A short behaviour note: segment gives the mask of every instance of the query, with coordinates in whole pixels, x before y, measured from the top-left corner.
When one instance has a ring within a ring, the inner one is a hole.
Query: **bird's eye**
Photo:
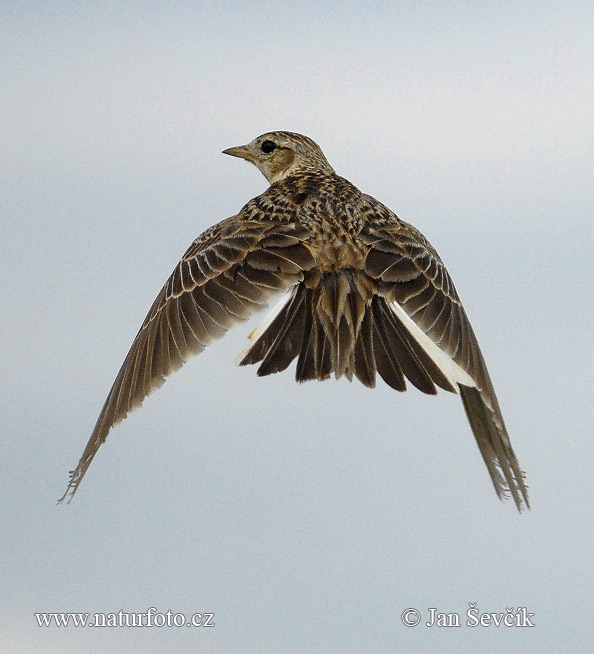
[[[262,143],[261,148],[262,152],[266,154],[268,154],[272,152],[276,149],[277,146],[273,141],[267,140]]]

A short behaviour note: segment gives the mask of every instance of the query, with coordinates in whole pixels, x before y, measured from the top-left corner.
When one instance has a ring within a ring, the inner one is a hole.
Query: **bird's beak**
[[[244,145],[240,146],[229,148],[223,151],[223,153],[233,156],[245,159],[253,163],[254,157],[248,145]]]

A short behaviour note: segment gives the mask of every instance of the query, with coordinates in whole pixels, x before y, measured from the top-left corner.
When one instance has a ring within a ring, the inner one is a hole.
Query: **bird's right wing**
[[[220,337],[233,325],[265,307],[275,295],[302,280],[304,273],[316,264],[306,243],[308,232],[294,222],[277,222],[247,206],[241,213],[208,229],[190,246],[155,300],[134,341],[109,393],[90,439],[76,469],[72,473],[64,498],[73,496],[92,460],[111,428],[142,404],[143,399],[163,383],[167,376],[181,367],[190,356],[200,353],[210,342]]]

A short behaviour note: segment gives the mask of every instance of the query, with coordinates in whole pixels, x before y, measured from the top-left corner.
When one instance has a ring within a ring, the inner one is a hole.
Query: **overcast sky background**
[[[0,534],[0,651],[52,654],[183,652],[269,654],[392,652],[589,652],[594,636],[592,372],[594,151],[594,10],[591,2],[299,2],[92,2],[15,2],[0,4],[0,264],[2,523]],[[302,132],[317,140],[336,170],[425,232],[445,260],[479,337],[529,489],[533,510],[519,516],[512,502],[498,501],[457,397],[443,392],[435,397],[339,382],[294,384],[294,370],[262,379],[233,363],[254,323],[238,328],[190,362],[108,437],[71,505],[55,505],[87,441],[103,401],[152,300],[193,238],[267,188],[257,168],[219,153],[274,128]],[[149,607],[183,613],[214,612],[216,628],[38,628],[33,612],[145,612]],[[429,607],[464,615],[471,601],[484,613],[525,606],[534,615],[535,628],[425,628]],[[422,611],[422,625],[405,628],[399,616],[409,606]]]

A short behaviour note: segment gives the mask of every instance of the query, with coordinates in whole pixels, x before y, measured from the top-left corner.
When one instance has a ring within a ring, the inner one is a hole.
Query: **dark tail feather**
[[[314,354],[315,348],[315,340],[313,314],[307,307],[311,307],[311,290],[306,289],[306,301],[307,305],[305,310],[304,329],[303,337],[297,364],[296,379],[300,382],[316,379]]]
[[[317,313],[312,310],[314,292],[302,284],[296,286],[290,298],[264,332],[252,346],[238,364],[245,365],[262,362],[257,372],[260,377],[285,370],[298,355],[297,380],[301,382],[316,379],[328,379],[332,371],[331,347]]]
[[[300,382],[316,379],[325,381],[334,373],[336,377],[346,376],[351,380],[355,375],[365,386],[374,387],[377,370],[387,384],[400,391],[406,388],[404,377],[424,393],[436,394],[435,383],[449,390],[454,390],[438,367],[402,323],[384,298],[375,295],[353,271],[349,274],[325,273],[314,288],[307,288],[305,281],[296,286],[288,300],[243,358],[240,365],[262,362],[257,373],[261,376],[285,370],[297,356],[296,380]]]
[[[372,305],[374,309],[374,318],[376,323],[383,323],[389,344],[392,348],[402,370],[411,383],[420,390],[428,394],[436,394],[436,385],[450,392],[457,392],[457,388],[453,385],[436,363],[408,330],[382,297],[374,297]]]
[[[296,381],[303,382],[316,379],[321,380],[329,379],[332,371],[331,346],[328,340],[318,314],[312,309],[313,301],[313,291],[308,289],[307,294],[305,328],[296,371]]]
[[[305,299],[302,289],[298,287],[293,296],[277,317],[265,334],[270,333],[270,340],[274,339],[270,345],[262,344],[262,347],[266,346],[262,363],[258,369],[257,374],[263,376],[282,371],[287,368],[299,352],[303,335],[306,311],[304,307]]]
[[[390,344],[390,339],[387,332],[385,323],[380,316],[376,318],[377,311],[375,305],[373,308],[373,337],[375,360],[379,374],[386,383],[396,390],[402,392],[406,390],[406,384],[403,372],[397,357]]]
[[[383,298],[375,297],[372,303],[374,320],[380,327],[388,341],[387,346],[398,362],[402,371],[413,385],[423,392],[429,394],[436,394],[436,390],[430,374],[427,370],[423,359],[427,359],[423,350],[403,326]]]
[[[374,341],[372,317],[372,313],[370,309],[366,308],[362,319],[360,331],[356,342],[354,354],[355,372],[356,377],[366,386],[371,388],[375,387],[376,371],[376,355],[374,347]]]
[[[359,326],[366,311],[364,299],[355,297],[360,293],[353,281],[344,275],[329,273],[321,278],[318,286],[312,289],[301,283],[295,289],[287,302],[242,359],[240,365],[262,362],[258,370],[258,375],[266,375],[283,370],[298,356],[296,377],[299,382],[315,379],[322,380],[328,379],[333,372],[339,377],[345,375],[351,380],[354,372],[365,385],[375,385],[375,368],[369,319],[366,324],[367,337],[360,339]],[[355,363],[355,349],[360,353],[361,362]]]
[[[265,331],[252,346],[239,363],[239,365],[244,365],[253,364],[263,360],[269,351],[274,348],[278,353],[279,339],[281,332],[285,334],[290,321],[290,316],[294,313],[293,308],[301,303],[302,297],[297,297],[302,287],[297,287],[285,305],[280,311]],[[282,370],[288,366],[294,357],[294,355],[283,368],[279,368],[277,371]]]

